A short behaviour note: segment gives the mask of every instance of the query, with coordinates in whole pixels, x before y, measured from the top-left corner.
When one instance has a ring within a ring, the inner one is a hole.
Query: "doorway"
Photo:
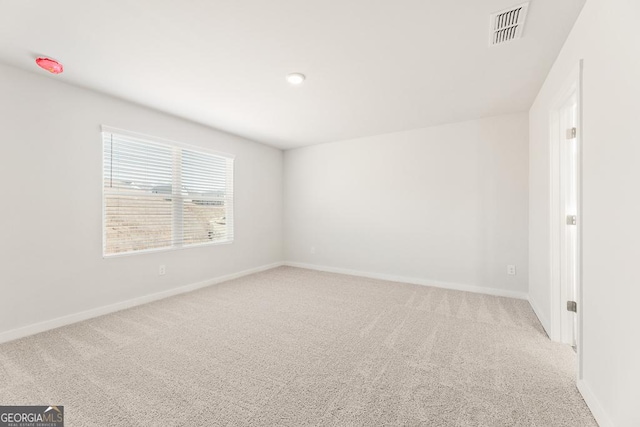
[[[581,197],[581,142],[582,138],[581,125],[581,95],[582,61],[568,78],[558,95],[550,116],[551,189],[550,219],[551,223],[551,270],[552,302],[551,339],[572,346],[578,355],[578,379],[582,377],[581,364],[581,234],[582,226]]]

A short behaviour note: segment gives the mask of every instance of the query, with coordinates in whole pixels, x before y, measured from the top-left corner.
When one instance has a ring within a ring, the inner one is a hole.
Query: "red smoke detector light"
[[[50,58],[40,57],[36,59],[37,65],[53,74],[59,74],[63,72],[63,66],[57,61]]]

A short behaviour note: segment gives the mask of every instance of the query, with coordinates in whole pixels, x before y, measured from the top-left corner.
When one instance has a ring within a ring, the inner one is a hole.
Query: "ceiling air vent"
[[[501,44],[521,38],[529,3],[523,3],[523,4],[495,13],[491,15],[491,38],[490,45],[492,46]]]

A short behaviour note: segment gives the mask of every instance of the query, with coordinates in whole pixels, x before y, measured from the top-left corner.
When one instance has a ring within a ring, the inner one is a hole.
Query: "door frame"
[[[582,181],[583,132],[582,113],[582,96],[583,62],[582,59],[571,72],[558,92],[550,111],[549,119],[550,139],[550,209],[549,213],[550,227],[551,304],[551,313],[550,338],[554,341],[562,342],[565,322],[566,301],[562,300],[564,293],[562,288],[561,271],[562,243],[564,227],[567,219],[562,217],[563,209],[561,186],[561,152],[560,145],[567,130],[560,129],[561,123],[561,111],[566,102],[575,94],[577,105],[577,169],[576,173],[577,181],[577,237],[576,300],[578,308],[576,316],[577,325],[576,340],[576,347],[578,363],[578,380],[582,379],[582,335],[583,318],[582,311],[582,246],[583,220],[582,197],[583,192]]]

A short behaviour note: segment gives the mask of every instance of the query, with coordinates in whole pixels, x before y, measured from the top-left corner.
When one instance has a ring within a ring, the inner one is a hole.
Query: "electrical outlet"
[[[507,268],[507,274],[510,275],[516,275],[516,266],[514,265],[508,265]]]
[[[165,265],[160,265],[159,268],[159,275],[162,276],[166,274],[166,269]]]
[[[314,255],[316,253],[316,249],[315,247],[311,247],[310,250],[310,254]]]

